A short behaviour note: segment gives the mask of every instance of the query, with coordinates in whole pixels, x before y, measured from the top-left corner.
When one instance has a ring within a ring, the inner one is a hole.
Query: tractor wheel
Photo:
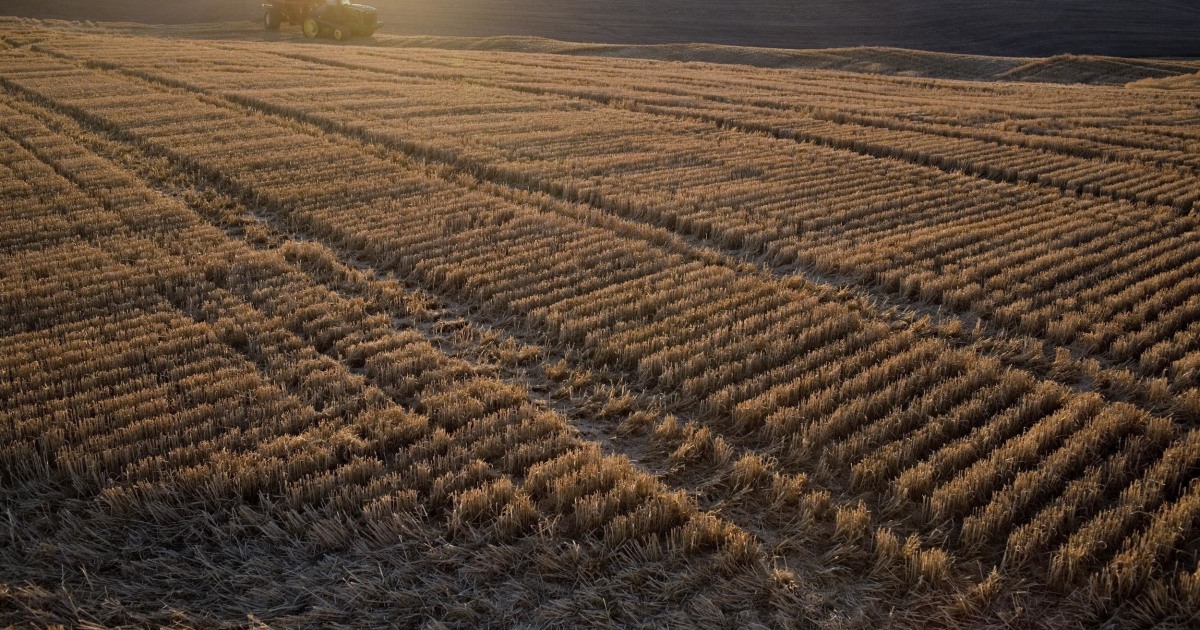
[[[320,33],[320,27],[315,18],[309,17],[304,20],[302,26],[303,34],[309,38],[316,38]]]
[[[339,27],[335,27],[332,31],[332,36],[334,40],[338,41],[342,41],[346,37],[346,33],[343,29]]]
[[[264,23],[267,30],[279,30],[282,21],[280,13],[274,9],[267,9],[264,14]]]

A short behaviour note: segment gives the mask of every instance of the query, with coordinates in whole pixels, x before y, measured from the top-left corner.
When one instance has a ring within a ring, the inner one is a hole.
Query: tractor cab
[[[377,19],[377,10],[373,7],[354,3],[349,0],[272,0],[263,3],[265,27],[272,30],[278,29],[284,22],[300,25],[305,36],[310,38],[329,37],[339,41],[354,36],[371,36],[381,25]]]

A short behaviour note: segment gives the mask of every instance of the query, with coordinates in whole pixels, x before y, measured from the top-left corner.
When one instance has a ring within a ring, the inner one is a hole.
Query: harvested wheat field
[[[1071,59],[1011,62],[912,54],[934,74],[985,72],[989,81],[515,52],[212,37],[2,18],[0,37],[0,625],[228,627],[478,627],[963,628],[1188,627],[1200,622],[1200,92],[1196,63]],[[1112,86],[1066,84],[1102,74]]]

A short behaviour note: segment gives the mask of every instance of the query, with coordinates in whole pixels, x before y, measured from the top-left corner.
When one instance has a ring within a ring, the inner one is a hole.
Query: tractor
[[[285,22],[301,25],[304,36],[311,38],[327,36],[339,41],[352,36],[371,36],[381,25],[377,20],[377,13],[374,7],[352,3],[348,0],[338,0],[331,2],[324,0],[270,0],[262,4],[264,11],[264,22],[267,29],[276,30]]]

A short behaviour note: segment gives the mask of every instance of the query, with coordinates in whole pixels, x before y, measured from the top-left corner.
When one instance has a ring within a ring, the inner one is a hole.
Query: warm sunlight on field
[[[297,27],[271,41],[0,18],[0,625],[594,627],[1187,627],[1200,615],[1200,103],[1195,62],[1066,57],[1043,60],[941,56],[882,49],[794,54],[795,70],[548,54],[305,41]],[[869,65],[921,77],[851,72]]]

